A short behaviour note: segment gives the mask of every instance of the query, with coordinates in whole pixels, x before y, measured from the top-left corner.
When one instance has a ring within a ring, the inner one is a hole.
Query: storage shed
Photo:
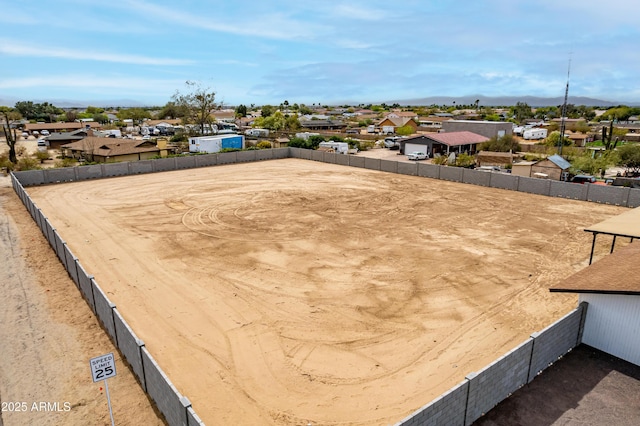
[[[538,161],[531,166],[531,177],[535,177],[545,175],[545,177],[554,180],[567,180],[568,176],[568,171],[571,166],[569,162],[559,155],[555,154],[543,160]]]

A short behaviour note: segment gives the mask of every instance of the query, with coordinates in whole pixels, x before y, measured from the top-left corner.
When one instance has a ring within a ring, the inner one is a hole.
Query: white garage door
[[[407,143],[406,145],[405,143],[405,152],[404,150],[405,155],[407,155],[413,152],[422,152],[427,153],[427,152],[428,146],[424,145],[414,144]]]

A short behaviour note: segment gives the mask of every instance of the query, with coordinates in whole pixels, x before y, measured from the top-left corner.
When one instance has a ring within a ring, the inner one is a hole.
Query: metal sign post
[[[112,426],[114,426],[114,421],[110,398],[107,379],[116,376],[115,359],[113,353],[108,354],[93,358],[90,360],[90,364],[93,381],[94,383],[104,379],[104,382]]]

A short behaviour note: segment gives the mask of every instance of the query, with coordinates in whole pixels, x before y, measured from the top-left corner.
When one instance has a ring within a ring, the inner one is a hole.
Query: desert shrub
[[[471,155],[465,154],[459,154],[456,158],[455,166],[460,167],[470,167],[474,165],[475,165],[475,157]]]
[[[76,160],[72,158],[63,158],[54,162],[54,167],[59,168],[67,167],[71,167],[75,166],[76,162]]]
[[[49,159],[50,158],[48,152],[44,151],[39,151],[35,153],[35,158],[42,164],[44,161]]]
[[[438,157],[435,157],[432,161],[433,164],[440,165],[446,165],[448,161],[448,157],[443,155],[442,155]]]
[[[256,147],[259,149],[269,149],[272,147],[270,142],[266,141],[261,141],[256,144]]]
[[[24,157],[20,159],[16,165],[16,170],[20,171],[31,170],[35,170],[40,169],[39,163],[40,163],[38,159],[29,157]]]

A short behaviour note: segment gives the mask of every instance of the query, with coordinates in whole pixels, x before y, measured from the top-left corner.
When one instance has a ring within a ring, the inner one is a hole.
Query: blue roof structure
[[[566,160],[562,157],[559,155],[555,154],[551,156],[546,159],[552,162],[556,165],[562,170],[570,169],[571,165],[567,160]]]

